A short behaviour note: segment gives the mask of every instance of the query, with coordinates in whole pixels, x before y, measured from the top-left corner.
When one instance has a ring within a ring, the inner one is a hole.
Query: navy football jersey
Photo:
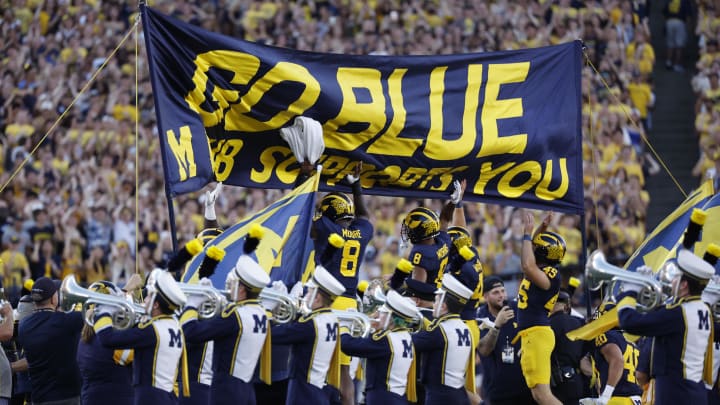
[[[623,356],[624,364],[622,375],[613,392],[613,396],[624,397],[634,396],[642,394],[642,390],[637,384],[635,376],[635,372],[638,362],[640,352],[632,343],[628,342],[620,331],[616,330],[611,330],[596,337],[594,341],[595,349],[593,353],[596,366],[600,374],[601,386],[603,387],[607,384],[609,365],[607,361],[600,351],[603,347],[610,344],[615,344],[620,350]]]
[[[325,216],[320,216],[313,221],[316,234],[314,242],[315,254],[315,259],[333,275],[336,279],[342,283],[346,290],[343,296],[355,298],[358,279],[358,271],[362,263],[366,247],[372,238],[374,230],[373,225],[366,218],[355,218],[347,228],[340,225]],[[345,245],[329,256],[323,253],[329,248],[328,238],[332,233],[336,233],[345,239]]]
[[[477,251],[474,247],[470,247],[475,256],[468,261],[464,260],[458,253],[452,254],[448,264],[445,269],[445,273],[449,273],[462,282],[467,287],[473,291],[471,298],[463,308],[460,315],[462,320],[475,320],[480,300],[483,293],[483,267]]]
[[[434,284],[440,289],[442,279],[442,275],[449,259],[449,248],[452,242],[450,236],[444,231],[440,231],[438,235],[434,238],[434,243],[429,245],[421,244],[414,244],[407,259],[414,265],[423,268],[427,271],[427,277],[426,282],[430,284]]]
[[[549,290],[544,290],[535,285],[526,277],[524,277],[519,287],[518,294],[518,323],[521,330],[534,326],[550,326],[549,316],[550,312],[553,308],[558,296],[561,282],[557,269],[550,266],[541,269],[549,279],[551,284]]]

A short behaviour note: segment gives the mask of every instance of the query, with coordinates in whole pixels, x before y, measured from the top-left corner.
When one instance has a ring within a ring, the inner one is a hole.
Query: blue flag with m
[[[668,260],[675,257],[677,246],[681,243],[683,235],[687,227],[693,208],[703,208],[711,201],[717,200],[720,205],[720,199],[712,198],[714,190],[712,181],[706,181],[697,189],[692,192],[681,205],[661,222],[648,236],[628,260],[624,267],[629,270],[634,271],[639,267],[645,265],[656,271]],[[704,229],[708,229],[707,222]],[[703,254],[696,249],[696,253]],[[720,211],[718,215],[720,221]]]
[[[247,217],[225,231],[206,245],[204,250],[192,259],[182,277],[182,281],[188,283],[197,282],[199,268],[208,246],[216,246],[226,251],[225,257],[217,266],[215,272],[210,278],[215,288],[224,289],[226,276],[234,267],[238,258],[242,255],[245,238],[252,224],[256,223],[263,226],[265,233],[253,256],[264,270],[268,271],[272,281],[280,280],[290,287],[300,280],[306,269],[314,267],[313,243],[309,236],[315,209],[315,201],[319,176],[316,174],[291,192],[266,208]]]

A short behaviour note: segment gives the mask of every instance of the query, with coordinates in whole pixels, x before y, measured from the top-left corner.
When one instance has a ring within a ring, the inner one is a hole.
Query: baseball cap
[[[501,278],[497,276],[492,275],[484,278],[483,286],[483,290],[484,292],[488,292],[494,289],[495,288],[504,286],[504,283]]]
[[[46,300],[52,297],[58,290],[60,286],[61,282],[58,280],[53,280],[46,277],[42,277],[35,281],[32,287],[31,294],[32,300],[35,302],[41,302]]]

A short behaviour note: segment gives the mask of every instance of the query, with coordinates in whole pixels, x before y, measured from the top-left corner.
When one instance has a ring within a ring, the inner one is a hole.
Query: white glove
[[[187,296],[187,301],[186,299],[185,307],[191,307],[197,309],[198,309],[201,304],[205,301],[205,297],[203,295],[199,294],[190,294],[188,295]]]
[[[347,182],[351,185],[355,184],[360,178],[359,176],[355,176],[354,174],[347,174],[345,178]]]
[[[456,180],[453,181],[453,187],[454,189],[450,197],[452,203],[456,205],[461,201],[463,197],[463,193],[460,181],[456,179]]]
[[[597,400],[596,398],[592,398],[589,397],[585,398],[581,398],[578,403],[580,404],[578,405],[595,405],[597,404]]]
[[[204,217],[208,220],[216,220],[215,203],[217,198],[220,194],[222,189],[222,182],[219,182],[216,186],[214,190],[210,191],[206,191],[204,205],[205,203],[205,212]]]
[[[298,162],[302,162],[307,161],[313,164],[318,161],[323,152],[325,147],[324,143],[322,125],[317,121],[307,117],[296,117],[292,126],[280,129],[280,135],[289,145]]]
[[[303,295],[303,287],[304,289],[302,282],[298,281],[291,289],[289,293],[289,294],[293,299],[297,299],[299,300]]]
[[[622,286],[622,291],[625,292],[633,292],[638,293],[642,290],[644,286],[643,285],[630,282],[624,282],[620,285]]]
[[[95,307],[94,312],[96,316],[98,316],[102,314],[107,314],[111,316],[115,316],[113,315],[118,311],[119,307],[112,305],[100,304],[96,304]]]
[[[282,281],[278,280],[271,283],[271,289],[279,292],[279,293],[287,295],[288,293],[287,287],[285,285]]]
[[[636,272],[639,274],[647,276],[652,276],[653,274],[653,270],[650,266],[644,265],[642,265],[636,269]]]
[[[206,287],[212,287],[213,285],[212,281],[206,277],[204,277],[199,280],[198,285]]]
[[[707,287],[703,291],[701,295],[701,300],[711,306],[715,306],[720,300],[720,288],[717,288],[717,284],[720,284],[720,279],[718,276],[714,276],[710,281]]]
[[[596,405],[605,405],[608,403],[612,396],[615,387],[610,385],[606,385],[606,386],[602,393],[596,401]]]

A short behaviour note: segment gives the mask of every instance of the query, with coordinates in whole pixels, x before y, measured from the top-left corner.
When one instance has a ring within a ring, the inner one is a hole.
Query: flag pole
[[[178,249],[177,233],[174,209],[172,194],[169,187],[168,182],[166,177],[165,182],[165,192],[168,209],[168,217],[172,240],[173,253],[177,253]],[[139,4],[141,19],[143,26],[143,31],[145,31],[145,24],[147,24],[148,20],[146,16],[147,10],[147,5],[145,1],[140,1]],[[145,48],[151,73],[153,66],[153,60],[150,56],[150,40],[148,35],[144,35],[145,39]],[[168,171],[167,169],[168,165],[167,158],[161,147],[160,153],[164,171],[167,176]],[[149,76],[154,89],[156,87],[154,81],[153,74]],[[154,97],[155,105],[158,105],[157,95],[154,91]],[[162,144],[162,134],[158,132],[159,143]],[[156,108],[156,113],[158,116],[158,124],[160,121],[160,113]]]
[[[581,266],[581,270],[584,275],[584,270],[586,266],[587,256],[587,243],[586,224],[585,220],[586,218],[586,214],[584,210],[580,216],[580,220],[582,239],[582,247],[579,261]],[[583,288],[585,297],[585,301],[587,314],[587,319],[590,319],[592,315],[591,292],[589,288],[589,284],[585,278],[583,280]]]

